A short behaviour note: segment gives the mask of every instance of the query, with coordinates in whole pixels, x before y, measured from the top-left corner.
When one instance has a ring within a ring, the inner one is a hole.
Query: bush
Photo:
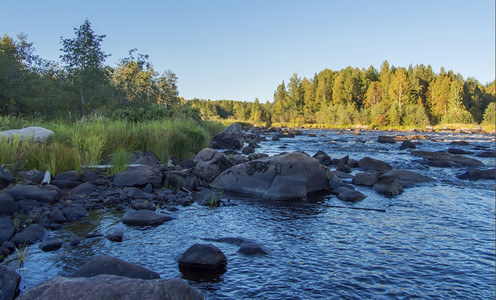
[[[460,124],[471,124],[475,122],[474,118],[471,113],[466,110],[462,108],[452,108],[448,110],[448,112],[441,118],[441,122],[447,124],[457,123]]]
[[[484,113],[483,120],[483,124],[492,125],[494,125],[496,122],[496,114],[495,103],[493,102],[491,103],[489,103]]]
[[[403,110],[402,121],[402,125],[407,126],[426,126],[430,124],[429,120],[424,107],[420,105],[413,105],[409,104],[411,105],[405,105]]]

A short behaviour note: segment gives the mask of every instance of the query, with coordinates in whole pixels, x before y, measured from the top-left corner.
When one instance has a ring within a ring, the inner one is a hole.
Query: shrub
[[[126,168],[126,164],[128,164],[129,163],[131,159],[129,154],[128,154],[124,148],[119,148],[112,156],[110,172],[113,175],[117,174],[125,170]]]
[[[487,107],[484,113],[483,119],[483,123],[489,125],[494,125],[496,122],[496,114],[495,103],[493,102],[491,102]]]

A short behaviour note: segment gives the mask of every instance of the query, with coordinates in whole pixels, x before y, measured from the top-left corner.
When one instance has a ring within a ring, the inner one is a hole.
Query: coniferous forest
[[[341,70],[324,69],[310,78],[300,77],[296,74],[274,88],[274,97],[272,102],[261,103],[257,98],[252,102],[229,100],[187,100],[179,97],[176,74],[169,70],[161,72],[154,69],[147,55],[141,54],[135,49],[129,50],[129,56],[121,59],[115,68],[104,64],[108,55],[100,47],[106,35],[97,35],[87,19],[79,28],[75,28],[75,36],[71,38],[61,38],[61,49],[60,62],[47,61],[36,55],[34,45],[28,41],[26,34],[15,37],[4,35],[0,40],[0,115],[49,120],[76,120],[86,115],[98,113],[112,119],[124,119],[135,121],[179,116],[192,118],[215,119],[232,119],[260,124],[282,123],[301,124],[318,124],[332,126],[344,126],[358,124],[376,127],[392,127],[397,126],[418,127],[440,124],[495,124],[495,81],[484,85],[473,78],[464,78],[450,70],[434,71],[429,64],[401,67],[391,66],[386,59],[378,69],[371,66],[367,69],[348,67]]]

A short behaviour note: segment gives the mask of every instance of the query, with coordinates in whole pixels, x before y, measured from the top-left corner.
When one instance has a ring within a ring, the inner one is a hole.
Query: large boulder
[[[104,255],[94,256],[79,269],[72,274],[71,277],[91,277],[103,274],[128,277],[128,278],[151,279],[156,279],[161,278],[159,274],[141,266],[123,260],[118,258]]]
[[[380,194],[382,194],[388,196],[396,196],[400,194],[404,191],[403,187],[399,184],[397,180],[393,178],[387,178],[381,180],[375,184],[373,185],[373,189]]]
[[[491,180],[495,180],[496,176],[495,175],[495,168],[482,170],[477,169],[473,168],[469,168],[466,172],[462,174],[457,176],[457,178],[464,180],[468,180],[473,181],[484,179]]]
[[[328,190],[328,182],[331,177],[330,172],[317,160],[302,152],[295,152],[276,156],[264,158],[240,164],[230,168],[219,175],[211,184],[212,187],[227,191],[255,196],[270,200],[301,200],[306,199],[308,194],[325,190]]]
[[[30,199],[45,203],[49,203],[53,202],[57,199],[58,195],[57,191],[53,190],[54,189],[43,188],[39,186],[31,185],[16,185],[7,191],[16,201],[24,199]]]
[[[10,300],[15,298],[15,297],[19,292],[18,288],[21,278],[19,274],[12,270],[6,267],[0,265],[0,299]]]
[[[188,170],[179,170],[175,171],[169,171],[165,172],[165,182],[168,188],[172,188],[176,189],[181,188],[185,188],[190,191],[197,190],[200,185],[200,180]]]
[[[20,300],[29,300],[33,299],[42,300],[69,299],[124,299],[173,300],[177,299],[188,300],[196,300],[205,299],[201,292],[190,286],[183,279],[170,279],[148,280],[103,274],[94,277],[84,278],[73,278],[55,277],[43,282],[21,294],[17,299]]]
[[[24,230],[19,233],[16,234],[9,240],[13,243],[18,247],[22,247],[26,245],[30,245],[42,240],[45,234],[45,229],[41,226],[37,224],[29,224]]]
[[[365,186],[369,186],[370,187],[377,183],[379,180],[380,173],[357,173],[353,179],[353,183],[357,185]]]
[[[126,170],[116,175],[113,180],[114,186],[119,187],[138,187],[142,188],[146,186],[149,182],[153,187],[158,188],[162,187],[163,180],[163,176],[161,172],[157,169],[147,165],[142,165],[140,166],[134,167]]]
[[[211,269],[222,268],[227,265],[227,259],[223,252],[218,248],[211,244],[201,244],[197,243],[192,246],[183,254],[179,260],[179,265],[181,268],[194,269]]]
[[[6,187],[12,183],[15,183],[15,179],[11,173],[8,169],[2,168],[0,166],[0,190]]]
[[[54,132],[48,129],[41,127],[37,127],[31,126],[33,127],[28,127],[20,129],[14,129],[0,132],[0,137],[12,139],[16,136],[19,136],[20,140],[32,140],[41,142],[47,140],[54,135]]]
[[[157,226],[173,219],[169,215],[158,213],[148,210],[137,210],[126,215],[122,218],[122,222],[126,225],[131,226]]]
[[[17,204],[15,200],[10,194],[6,193],[0,193],[0,215],[7,215],[12,216],[17,210]]]
[[[419,183],[426,182],[432,182],[436,181],[436,179],[416,173],[412,171],[404,170],[392,170],[384,173],[380,175],[380,180],[387,179],[395,179],[402,187],[407,188],[411,187]]]
[[[88,216],[89,214],[87,210],[82,206],[76,205],[72,205],[65,208],[64,208],[62,212],[65,217],[67,221],[74,221]]]
[[[57,238],[53,237],[48,237],[43,240],[39,247],[42,251],[46,252],[58,250],[62,245],[63,244],[62,241]]]
[[[364,157],[358,161],[358,164],[359,168],[366,170],[375,171],[385,171],[392,170],[392,166],[386,162],[372,158],[368,157]]]
[[[439,167],[467,166],[468,167],[483,167],[484,163],[476,159],[460,155],[455,155],[443,152],[414,151],[411,152],[412,155],[426,159],[431,165]]]
[[[10,239],[14,233],[15,229],[14,221],[10,218],[6,216],[0,216],[0,244]]]
[[[210,148],[205,148],[198,153],[195,157],[193,161],[195,165],[193,169],[193,173],[199,178],[206,181],[206,182],[210,182],[221,173],[232,166],[232,164],[226,156],[218,151]]]
[[[328,154],[321,150],[319,150],[314,154],[313,158],[316,158],[322,164],[326,166],[330,166],[331,164],[331,158]]]
[[[238,123],[234,123],[215,136],[211,144],[212,148],[217,149],[229,149],[240,150],[243,148],[244,140],[244,134],[242,126]]]
[[[391,136],[378,136],[377,142],[382,143],[388,143],[395,144],[396,142],[395,137]]]

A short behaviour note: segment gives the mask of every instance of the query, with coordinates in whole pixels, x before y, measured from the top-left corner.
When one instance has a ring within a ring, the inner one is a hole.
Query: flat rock
[[[183,279],[168,279],[148,280],[103,274],[94,277],[86,278],[74,278],[54,277],[43,282],[21,294],[17,299],[20,300],[29,300],[33,299],[42,300],[71,299],[125,299],[170,300],[180,299],[183,300],[200,300],[205,299],[201,292],[190,286]]]
[[[251,256],[252,255],[266,255],[267,253],[267,251],[257,244],[252,242],[242,243],[241,245],[237,252],[242,254],[245,255]]]
[[[380,181],[373,185],[373,189],[380,194],[382,194],[388,196],[396,196],[400,194],[404,191],[403,187],[399,184],[397,180],[393,178],[387,178],[385,179],[381,179]]]
[[[394,136],[378,136],[377,142],[382,143],[386,143],[395,144],[396,142],[396,141]]]
[[[94,192],[96,191],[95,186],[91,183],[87,182],[78,185],[71,189],[70,194],[73,195],[89,195]]]
[[[335,190],[337,194],[337,198],[344,201],[359,201],[365,199],[366,197],[365,195],[358,191],[349,189],[344,187],[341,187]]]
[[[60,173],[53,177],[53,180],[58,180],[75,181],[79,181],[80,179],[80,178],[79,174],[75,171],[66,171],[68,172],[64,172]]]
[[[17,204],[15,200],[10,194],[6,193],[0,193],[0,215],[7,215],[12,216],[17,210]]]
[[[359,168],[366,170],[375,171],[385,171],[392,170],[392,166],[386,162],[376,159],[368,157],[364,157],[358,161],[358,164]]]
[[[122,218],[122,222],[126,225],[131,226],[157,226],[165,222],[174,219],[168,215],[164,214],[157,213],[149,210],[137,210],[126,215]]]
[[[455,155],[443,152],[414,151],[410,153],[415,156],[421,157],[428,160],[436,165],[440,167],[445,166],[451,166],[455,165],[473,167],[479,167],[484,166],[484,163],[476,159],[459,155]]]
[[[353,183],[357,185],[365,186],[369,186],[370,187],[377,183],[379,180],[380,173],[357,173],[353,179]]]
[[[111,241],[116,242],[122,242],[124,234],[123,231],[115,231],[106,235],[105,238]]]
[[[495,175],[495,168],[482,170],[473,168],[469,168],[466,172],[462,174],[457,176],[457,178],[464,180],[468,180],[472,181],[488,179],[486,180],[495,180],[496,176]]]
[[[88,212],[84,207],[80,206],[70,206],[65,208],[61,211],[67,220],[68,221],[74,221],[89,216]]]
[[[18,247],[23,247],[26,245],[34,244],[35,242],[40,241],[42,240],[45,234],[45,229],[41,226],[37,224],[30,224],[23,230],[19,233],[16,234],[9,240],[13,243]]]
[[[435,182],[436,179],[416,173],[412,171],[404,170],[392,170],[384,173],[380,175],[380,179],[389,179],[387,178],[395,179],[402,187],[407,188],[411,187],[417,184],[425,182]]]
[[[19,274],[12,270],[4,266],[0,266],[0,299],[10,300],[15,298],[15,296],[19,293],[19,289],[18,289],[21,278]]]
[[[46,252],[53,251],[60,249],[63,243],[62,242],[62,241],[56,238],[52,237],[48,237],[43,240],[39,247],[42,251]]]
[[[131,278],[150,279],[156,279],[161,278],[159,274],[141,266],[123,260],[118,258],[104,255],[98,255],[93,257],[79,269],[73,273],[70,277],[91,277],[103,274],[106,274]]]
[[[30,199],[45,203],[49,203],[53,202],[57,199],[58,195],[57,191],[50,189],[48,189],[33,185],[17,185],[6,191],[17,201],[23,199]]]
[[[144,188],[149,182],[155,188],[161,188],[162,184],[163,176],[161,172],[157,169],[147,165],[143,165],[128,169],[120,173],[115,176],[113,182],[116,187],[135,187]]]
[[[227,264],[227,259],[223,252],[218,248],[211,244],[201,244],[197,243],[190,247],[181,257],[179,261],[179,266],[183,268],[192,269],[215,269],[221,267],[225,267]]]

